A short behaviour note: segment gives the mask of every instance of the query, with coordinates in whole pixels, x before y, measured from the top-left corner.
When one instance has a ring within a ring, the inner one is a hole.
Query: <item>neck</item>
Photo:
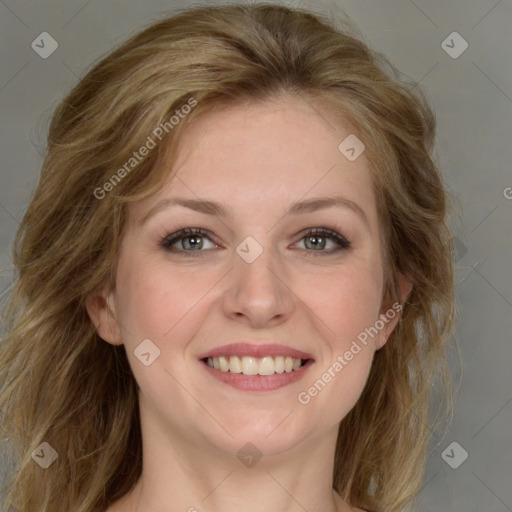
[[[190,440],[186,433],[170,432],[168,427],[152,418],[150,422],[145,421],[145,415],[141,413],[141,423],[143,435],[143,473],[134,489],[110,508],[107,512],[219,512],[254,512],[264,510],[275,512],[299,512],[320,510],[324,512],[348,512],[352,510],[332,488],[333,456],[337,435],[337,428],[285,452],[265,455],[255,462],[255,454],[248,450],[249,457],[238,458],[234,453],[219,449],[212,449],[206,440]],[[235,445],[245,446],[242,441]]]

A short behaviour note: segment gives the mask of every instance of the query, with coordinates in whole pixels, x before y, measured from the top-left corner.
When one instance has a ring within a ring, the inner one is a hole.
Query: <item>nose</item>
[[[254,328],[259,328],[277,325],[287,320],[295,309],[296,298],[291,288],[290,280],[283,265],[279,263],[277,256],[271,249],[261,247],[262,251],[253,261],[251,257],[246,258],[242,252],[235,252],[233,256],[233,268],[226,281],[226,289],[223,300],[223,306],[224,314],[232,319],[244,322]],[[251,250],[256,249],[252,245]]]

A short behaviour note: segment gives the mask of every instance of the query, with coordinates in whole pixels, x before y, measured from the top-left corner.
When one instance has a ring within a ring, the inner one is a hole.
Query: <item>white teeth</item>
[[[226,357],[219,357],[219,368],[220,370],[225,372],[229,370],[229,365],[228,361]]]
[[[270,375],[274,374],[275,370],[275,365],[274,360],[270,357],[265,357],[261,359],[260,359],[259,363],[258,374],[261,375]],[[300,360],[299,363],[300,365]]]
[[[233,373],[240,373],[242,372],[242,368],[240,358],[237,356],[232,356],[230,357],[229,366],[229,370]]]
[[[278,356],[274,358],[275,364],[275,372],[279,374],[284,372],[284,367],[285,365],[283,356]]]
[[[301,367],[301,359],[288,356],[275,356],[277,357],[266,356],[262,358],[257,358],[250,356],[245,356],[241,357],[235,356],[222,356],[218,357],[211,357],[207,358],[207,365],[223,372],[240,373],[247,375],[260,375],[264,376],[299,370]]]
[[[256,358],[252,357],[244,356],[241,361],[242,361],[242,373],[246,375],[254,375],[258,374],[258,362]]]

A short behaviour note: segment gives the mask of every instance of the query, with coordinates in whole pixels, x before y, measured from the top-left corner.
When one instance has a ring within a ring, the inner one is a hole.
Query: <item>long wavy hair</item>
[[[94,65],[54,110],[39,182],[16,235],[12,253],[17,277],[3,312],[4,336],[0,344],[0,410],[7,478],[3,511],[16,512],[101,512],[133,488],[142,472],[142,443],[138,404],[138,389],[123,346],[113,346],[100,339],[87,313],[85,299],[106,284],[112,286],[129,204],[155,193],[169,178],[169,169],[157,163],[176,155],[181,132],[200,114],[242,101],[270,99],[281,93],[298,96],[327,113],[333,123],[349,123],[365,145],[377,202],[385,264],[384,299],[400,301],[397,279],[399,271],[413,283],[400,321],[383,348],[376,352],[368,381],[357,403],[340,424],[332,486],[349,504],[369,510],[395,512],[410,506],[421,486],[431,433],[452,410],[452,383],[446,360],[446,345],[454,332],[455,314],[449,193],[432,155],[437,121],[422,89],[404,80],[389,60],[351,32],[351,23],[301,10],[266,4],[190,8],[147,26]],[[59,454],[47,470],[36,464],[32,454],[45,441]],[[158,143],[132,170],[125,166],[135,152],[150,139]],[[432,416],[433,382],[440,382],[436,413]],[[176,124],[168,123],[176,111],[189,113]]]

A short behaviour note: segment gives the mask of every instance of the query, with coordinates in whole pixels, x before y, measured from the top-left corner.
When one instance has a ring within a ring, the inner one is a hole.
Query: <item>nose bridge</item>
[[[282,317],[289,315],[293,305],[290,289],[285,285],[284,270],[277,253],[269,242],[265,247],[253,237],[249,236],[240,243],[236,248],[233,260],[234,269],[231,273],[229,288],[226,295],[225,305],[227,314],[242,314],[255,321],[263,322],[268,321],[277,316]],[[267,241],[271,238],[267,237]]]
[[[278,275],[280,266],[277,260],[276,252],[269,242],[270,237],[267,237],[265,246],[253,237],[249,236],[240,243],[236,248],[236,254],[234,260],[235,267],[234,274],[241,284],[245,284],[249,285],[250,290],[257,290],[268,289],[268,292],[277,292],[279,287],[274,290],[277,284],[275,281],[279,281]]]

